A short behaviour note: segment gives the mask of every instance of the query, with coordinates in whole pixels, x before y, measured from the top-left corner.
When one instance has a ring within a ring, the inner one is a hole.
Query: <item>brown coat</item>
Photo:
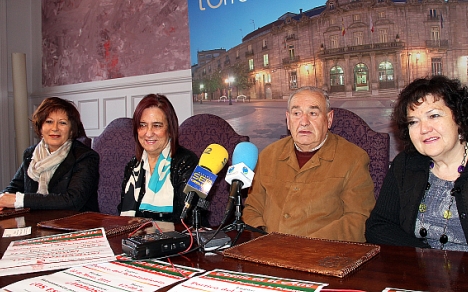
[[[329,132],[327,140],[320,150],[300,169],[295,155],[293,141],[291,137],[284,138],[266,147],[260,154],[253,183],[246,201],[243,216],[245,223],[254,227],[265,226],[267,232],[279,232],[304,236],[347,241],[364,242],[365,222],[374,206],[375,202],[373,191],[374,185],[369,173],[369,157],[365,151],[339,136]]]

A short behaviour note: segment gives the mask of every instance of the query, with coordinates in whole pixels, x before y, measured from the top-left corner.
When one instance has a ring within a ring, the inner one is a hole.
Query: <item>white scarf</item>
[[[170,173],[171,159],[170,154],[171,152],[170,141],[165,148],[160,154],[154,170],[150,177],[150,168],[146,151],[143,152],[142,159],[144,162],[143,167],[146,171],[146,191],[139,208],[141,210],[158,213],[173,213],[173,204],[174,190],[170,178]]]
[[[67,140],[62,146],[52,153],[50,153],[48,145],[44,142],[43,138],[35,148],[32,155],[32,159],[27,172],[29,177],[35,181],[37,181],[39,184],[37,193],[44,194],[44,195],[48,194],[48,185],[51,178],[58,167],[64,160],[67,156],[70,150],[72,144],[72,140]]]

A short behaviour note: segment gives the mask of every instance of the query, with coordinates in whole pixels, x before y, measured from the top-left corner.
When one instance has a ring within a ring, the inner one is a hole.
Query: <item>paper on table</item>
[[[204,271],[199,269],[186,267],[175,265],[176,270],[169,264],[161,261],[153,260],[139,261],[121,262],[117,261],[95,264],[72,268],[49,275],[24,280],[10,285],[0,291],[76,291],[76,287],[82,289],[78,291],[131,291],[152,292],[163,287],[165,287]]]
[[[381,292],[426,292],[424,291],[414,290],[410,290],[397,288],[386,288]]]
[[[225,270],[215,269],[204,274],[190,279],[181,283],[168,291],[171,292],[176,292],[199,291],[209,292],[216,291],[247,291],[251,292],[270,291],[277,291],[281,290],[292,291],[319,291],[329,284],[291,279],[279,278],[270,276],[255,274],[241,273]]]
[[[0,261],[0,276],[35,272],[66,268],[78,265],[115,260],[115,256],[108,242],[103,228],[97,228],[95,229],[87,230],[23,240],[12,241]]]
[[[31,227],[29,226],[28,227],[9,229],[5,229],[3,235],[3,237],[16,237],[23,236],[31,234]]]

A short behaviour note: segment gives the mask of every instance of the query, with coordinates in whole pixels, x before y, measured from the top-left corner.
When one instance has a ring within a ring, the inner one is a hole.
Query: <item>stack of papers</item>
[[[123,292],[130,291],[152,292],[165,287],[181,282],[168,291],[172,292],[202,291],[206,292],[233,291],[265,292],[270,291],[325,291],[328,284],[323,283],[282,278],[256,274],[236,272],[218,269],[211,271],[170,264],[159,260],[134,260],[121,256],[115,256],[107,240],[104,228],[88,230],[11,242],[3,257],[0,261],[0,276],[38,272],[59,269],[68,269],[52,274],[26,279],[4,287],[1,291],[119,291]],[[391,292],[412,291],[397,288],[385,288],[384,292]]]
[[[212,271],[207,272],[201,276],[195,277],[184,282],[169,290],[171,292],[204,291],[204,292],[221,291],[247,291],[251,292],[282,291],[311,291],[309,292],[319,291],[329,284],[314,282],[297,280],[280,278],[262,275],[245,273],[241,273],[230,271],[217,269]]]
[[[107,262],[115,260],[115,256],[106,237],[103,227],[89,230],[49,236],[23,240],[12,241],[0,261],[0,276],[3,276],[68,268],[73,266],[99,262]]]
[[[76,267],[49,275],[32,278],[15,283],[3,288],[1,291],[26,291],[30,292],[37,291],[114,291],[126,292],[129,291],[152,292],[175,283],[184,280],[204,270],[179,266],[173,266],[165,262],[145,260],[147,261],[117,261],[88,265],[80,267]]]

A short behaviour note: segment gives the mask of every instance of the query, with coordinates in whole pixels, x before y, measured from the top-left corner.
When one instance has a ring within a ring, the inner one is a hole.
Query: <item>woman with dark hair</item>
[[[98,205],[97,194],[99,175],[99,155],[94,151],[77,140],[78,137],[85,136],[84,128],[78,111],[72,102],[56,97],[45,98],[36,110],[32,117],[32,123],[35,133],[41,140],[38,144],[25,150],[23,158],[23,162],[10,183],[2,192],[0,196],[0,209],[7,208],[58,209],[67,209],[81,211],[99,211]]]
[[[468,91],[457,79],[452,80],[442,76],[435,76],[431,78],[418,79],[412,82],[400,93],[393,112],[393,119],[398,128],[399,135],[405,144],[405,150],[395,157],[387,174],[375,207],[366,223],[366,240],[371,243],[453,250],[468,251],[468,171],[466,167],[468,151],[467,139],[468,119]]]
[[[178,118],[172,105],[168,99],[162,95],[149,94],[140,101],[135,110],[133,117],[133,132],[136,143],[136,154],[127,165],[125,169],[124,180],[122,185],[121,202],[118,207],[120,214],[126,216],[147,217],[160,221],[179,222],[186,195],[183,190],[198,162],[198,157],[191,151],[179,145],[178,138]]]

